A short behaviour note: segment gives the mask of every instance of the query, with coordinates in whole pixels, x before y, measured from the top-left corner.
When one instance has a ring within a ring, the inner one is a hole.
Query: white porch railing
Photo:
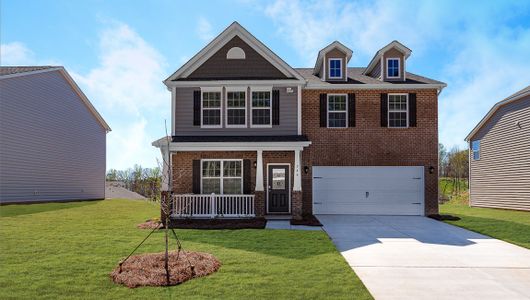
[[[234,218],[255,217],[254,195],[221,195],[213,194],[209,195],[205,194],[181,194],[179,195],[173,195],[173,200],[171,212],[171,217],[184,218],[203,218],[208,217],[213,218],[217,217]]]

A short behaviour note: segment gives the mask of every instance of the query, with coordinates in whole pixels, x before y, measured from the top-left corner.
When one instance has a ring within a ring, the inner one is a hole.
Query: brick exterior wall
[[[251,162],[251,191],[255,191],[255,186],[256,168],[254,168],[254,163],[257,159],[257,153],[253,151],[232,151],[228,152],[178,152],[172,155],[172,175],[173,193],[182,194],[192,193],[192,189],[193,169],[192,164],[193,160],[208,159],[249,159]],[[263,170],[264,188],[267,189],[267,164],[272,163],[290,163],[290,177],[291,191],[293,183],[294,151],[279,151],[275,152],[267,151],[263,151]],[[264,192],[254,192],[255,196],[255,212],[257,216],[262,216],[266,214],[266,191]],[[302,211],[302,201],[293,201],[291,194],[291,211],[299,213]]]
[[[309,166],[308,174],[302,171],[303,213],[312,213],[312,175],[311,166],[425,166],[425,215],[438,213],[438,179],[437,175],[438,151],[437,90],[340,90],[303,90],[302,99],[302,128],[303,134],[307,135],[312,144],[302,152],[302,167]],[[391,128],[381,127],[380,120],[380,93],[417,93],[417,127],[401,128]],[[320,127],[320,109],[319,98],[321,93],[356,93],[356,126],[352,128],[333,129]],[[428,173],[431,166],[435,168],[433,174]]]

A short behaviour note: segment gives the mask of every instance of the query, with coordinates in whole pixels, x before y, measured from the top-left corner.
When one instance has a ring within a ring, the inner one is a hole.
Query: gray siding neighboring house
[[[13,203],[99,199],[105,198],[106,140],[106,134],[110,129],[69,75],[62,67],[0,67],[0,204]]]
[[[496,104],[466,138],[470,146],[470,206],[525,210],[530,211],[530,85],[524,89]],[[472,146],[473,142],[479,145],[478,157],[474,157]]]

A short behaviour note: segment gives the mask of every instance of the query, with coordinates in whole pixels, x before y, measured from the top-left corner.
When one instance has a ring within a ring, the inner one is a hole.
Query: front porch
[[[173,195],[171,201],[171,212],[170,216],[173,218],[252,218],[256,216],[255,211],[254,195],[244,195],[240,194],[232,195],[221,195],[213,194],[209,195],[201,194],[182,194],[180,195]]]
[[[297,141],[254,142],[169,142],[164,145],[163,141],[155,145],[160,148],[164,158],[164,162],[162,189],[171,192],[171,217],[175,219],[207,219],[211,218],[222,219],[252,218],[278,215],[299,219],[302,215],[301,157],[303,148],[309,145],[310,141]]]

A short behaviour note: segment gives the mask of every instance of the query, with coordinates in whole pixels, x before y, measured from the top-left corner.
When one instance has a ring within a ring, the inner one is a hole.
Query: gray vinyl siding
[[[284,74],[275,67],[266,59],[257,52],[240,38],[237,35],[228,42],[211,57],[198,68],[189,75],[187,79],[272,79],[283,79],[287,78]],[[226,54],[232,47],[240,47],[245,53],[246,59],[227,59]]]
[[[100,199],[105,197],[106,132],[59,71],[53,71],[38,74],[15,77],[0,80],[0,203],[18,202],[69,200]]]
[[[327,52],[324,58],[325,60],[326,71],[325,69],[326,80],[329,81],[344,81],[347,74],[346,69],[347,62],[346,59],[346,54],[341,51],[337,49],[334,49]],[[341,70],[342,77],[338,78],[329,78],[329,59],[331,58],[338,58],[342,59]]]
[[[405,72],[404,68],[405,62],[405,58],[403,54],[398,50],[394,48],[391,48],[383,54],[383,65],[384,63],[383,71],[384,81],[403,81]],[[388,78],[387,75],[387,59],[390,58],[397,58],[399,59],[399,63],[400,75],[398,78]]]
[[[530,96],[500,107],[475,135],[469,141],[480,140],[480,160],[474,160],[470,150],[470,204],[474,206],[526,210],[530,211]],[[520,121],[520,128],[515,124]]]
[[[292,87],[293,93],[288,94],[285,87],[273,87],[273,91],[276,89],[280,91],[280,125],[273,125],[272,128],[250,128],[251,119],[250,96],[249,88],[247,91],[247,100],[246,104],[247,112],[247,128],[226,128],[225,123],[225,119],[226,113],[225,109],[226,101],[226,94],[224,88],[222,94],[222,128],[202,128],[199,126],[193,126],[193,91],[201,88],[176,88],[176,105],[175,132],[177,136],[246,136],[259,135],[263,136],[274,135],[297,135],[297,86]]]

